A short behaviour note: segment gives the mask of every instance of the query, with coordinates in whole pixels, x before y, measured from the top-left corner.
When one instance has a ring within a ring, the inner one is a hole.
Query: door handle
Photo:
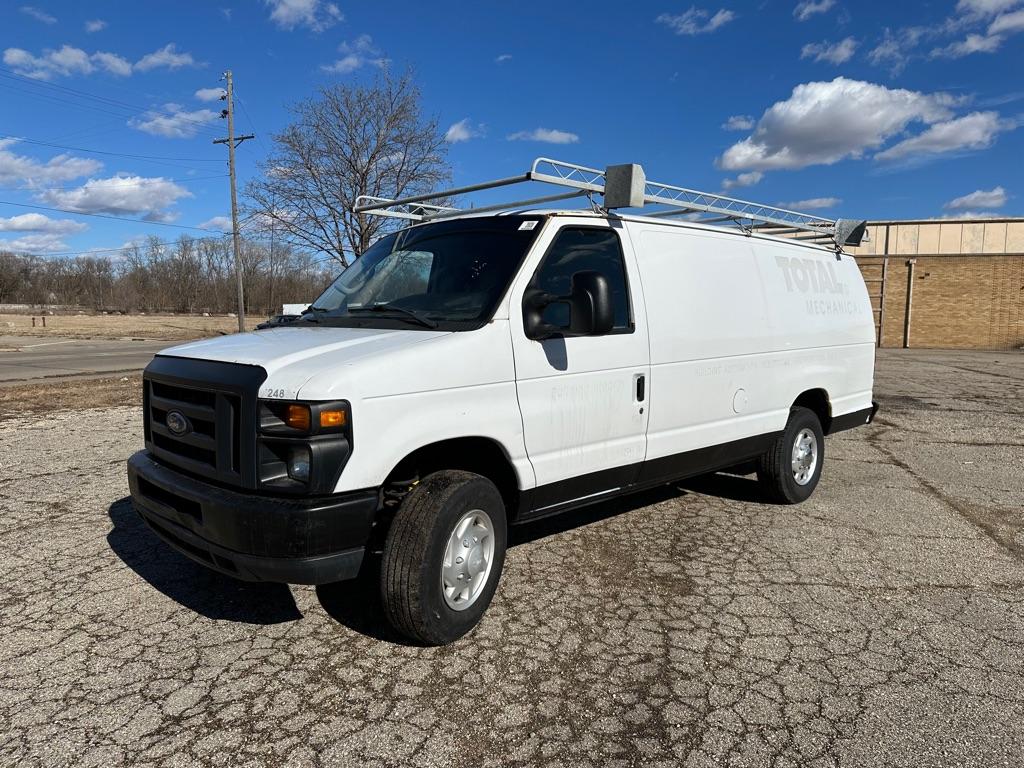
[[[645,374],[635,374],[636,394],[636,398],[637,402],[644,402],[645,398]]]

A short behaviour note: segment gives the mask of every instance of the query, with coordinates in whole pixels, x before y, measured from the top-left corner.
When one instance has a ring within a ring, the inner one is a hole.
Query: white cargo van
[[[440,644],[459,638],[479,621],[498,585],[510,526],[679,479],[754,461],[766,498],[779,503],[803,502],[819,483],[825,456],[825,435],[871,422],[875,329],[871,304],[857,265],[841,248],[861,237],[862,226],[647,182],[639,166],[613,166],[603,171],[541,159],[523,176],[437,194],[441,196],[520,182],[548,182],[572,190],[542,199],[604,195],[603,205],[584,210],[476,209],[472,214],[426,204],[427,196],[394,201],[363,199],[357,211],[410,218],[411,225],[379,239],[295,321],[281,327],[180,345],[158,354],[144,375],[145,445],[127,464],[132,497],[141,516],[169,545],[210,568],[241,579],[320,584],[355,578],[371,557],[381,557],[379,584],[386,616],[396,629],[418,642]],[[654,215],[618,214],[618,208],[656,208]],[[675,215],[703,215],[710,224]]]

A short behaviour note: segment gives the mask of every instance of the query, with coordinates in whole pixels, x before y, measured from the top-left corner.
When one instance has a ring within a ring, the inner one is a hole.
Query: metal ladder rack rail
[[[608,184],[607,171],[539,156],[532,164],[530,170],[521,175],[430,193],[389,200],[364,196],[357,199],[352,212],[396,217],[419,221],[450,217],[464,213],[503,210],[590,194],[605,195]],[[860,223],[847,220],[827,220],[819,216],[663,183],[646,180],[639,166],[632,166],[642,184],[642,195],[637,197],[639,204],[624,207],[641,207],[648,204],[666,206],[670,209],[641,215],[655,217],[712,215],[712,218],[694,218],[697,223],[730,222],[750,231],[755,229],[766,234],[787,235],[817,244],[843,245]],[[465,210],[425,205],[426,201],[532,181],[571,188],[575,193],[532,198]]]

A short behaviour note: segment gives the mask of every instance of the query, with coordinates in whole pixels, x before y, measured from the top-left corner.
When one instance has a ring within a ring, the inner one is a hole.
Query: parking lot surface
[[[956,766],[1021,765],[1024,742],[1024,356],[1019,353],[890,352],[880,354],[876,389],[883,408],[874,425],[828,439],[825,474],[813,498],[797,508],[760,504],[751,479],[717,474],[520,531],[494,602],[478,630],[449,648],[403,646],[380,627],[372,603],[356,585],[321,589],[239,583],[207,571],[169,550],[144,528],[126,500],[125,458],[141,444],[141,415],[133,408],[62,412],[0,421],[0,765],[461,766],[537,765]]]

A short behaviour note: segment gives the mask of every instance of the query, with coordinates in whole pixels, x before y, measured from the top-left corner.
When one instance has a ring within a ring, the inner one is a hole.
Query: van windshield
[[[495,216],[439,222],[407,228],[381,238],[339,276],[296,322],[352,326],[425,328],[448,330],[467,330],[479,327],[489,320],[540,229],[538,216]]]

